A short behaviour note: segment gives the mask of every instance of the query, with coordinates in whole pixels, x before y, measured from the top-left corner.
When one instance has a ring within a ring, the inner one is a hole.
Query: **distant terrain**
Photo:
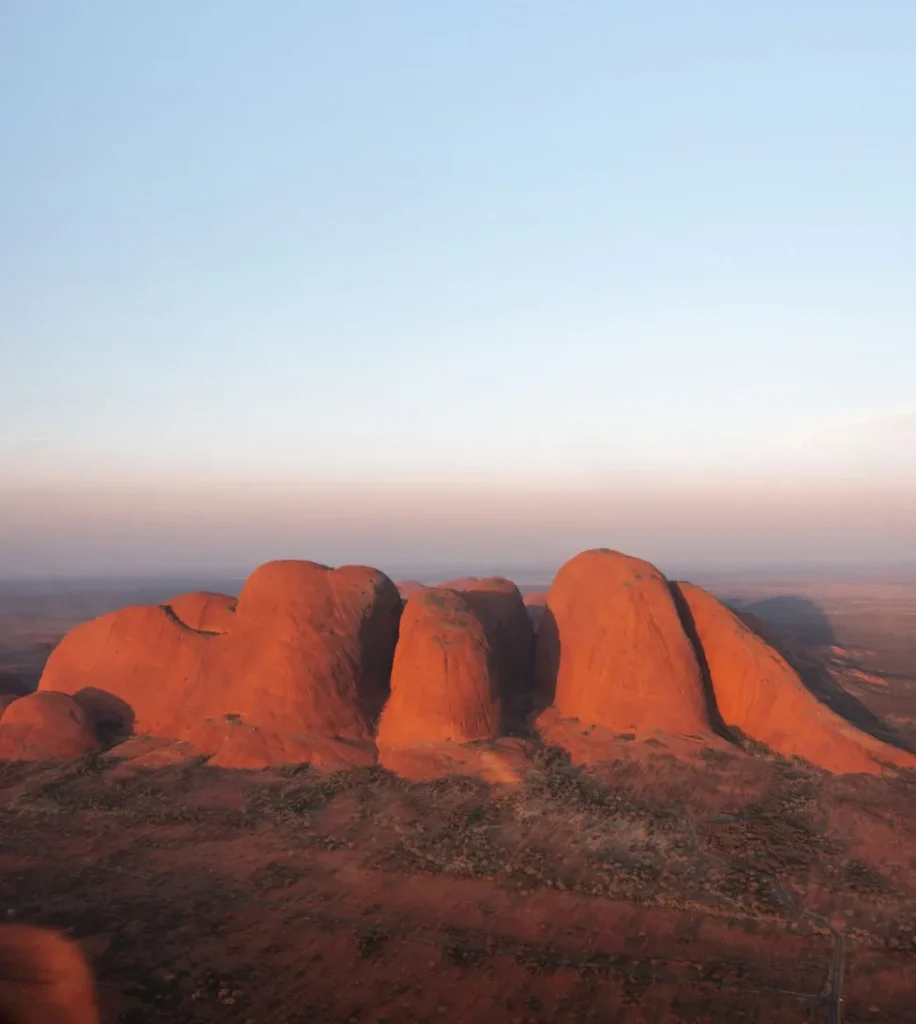
[[[885,575],[872,578],[861,575],[852,578],[801,576],[762,580],[707,577],[703,582],[723,600],[766,621],[778,635],[812,650],[831,660],[841,674],[843,686],[912,742],[916,741],[916,573],[889,578]]]

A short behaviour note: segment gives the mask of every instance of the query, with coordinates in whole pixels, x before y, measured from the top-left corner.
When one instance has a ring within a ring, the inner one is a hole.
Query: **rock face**
[[[260,566],[245,582],[234,611],[220,610],[231,623],[226,632],[203,632],[185,625],[173,607],[135,606],[102,617],[71,630],[51,655],[39,685],[41,690],[53,689],[75,694],[87,688],[111,694],[131,710],[135,732],[201,743],[203,752],[213,752],[214,737],[227,722],[257,730],[267,749],[278,750],[276,738],[331,737],[358,742],[371,740],[374,723],[387,696],[390,667],[398,632],[401,603],[396,587],[383,573],[364,567],[345,567],[335,570],[307,561],[277,561]],[[291,747],[284,738],[278,749]]]
[[[84,709],[73,698],[62,693],[46,691],[33,693],[15,700],[7,705],[0,719],[0,760],[38,760],[80,757],[99,748],[100,744],[92,724]]]
[[[0,1020],[5,1024],[99,1024],[95,987],[92,975],[78,946],[55,932],[30,926],[4,925],[0,927]]]
[[[499,668],[488,638],[486,626],[466,596],[450,589],[436,587],[418,591],[407,602],[402,616],[400,636],[395,653],[391,679],[391,694],[379,721],[378,746],[451,742],[459,743],[492,738],[498,735],[500,728]]]
[[[163,607],[172,611],[181,624],[192,630],[209,633],[228,633],[234,624],[234,614],[236,606],[236,599],[224,594],[202,591],[192,591],[170,599]]]
[[[404,580],[396,582],[396,585],[402,600],[405,601],[417,591],[425,588],[426,584],[416,580]]]
[[[782,754],[799,756],[832,772],[880,772],[881,763],[916,767],[916,758],[861,731],[818,701],[783,657],[745,623],[709,593],[692,584],[680,583],[676,585],[688,604],[708,666],[718,708],[727,725],[739,728],[744,734]]]
[[[543,618],[546,607],[549,591],[543,590],[526,594],[523,599],[525,607],[533,628],[536,633]]]
[[[537,635],[537,674],[542,703],[553,703],[561,716],[605,727],[618,733],[640,733],[660,730],[675,734],[702,734],[710,731],[706,697],[696,655],[683,629],[665,578],[649,563],[605,549],[582,552],[562,566],[549,591],[544,618]]]
[[[497,675],[497,689],[505,711],[510,708],[520,707],[534,687],[534,631],[518,587],[511,581],[502,577],[491,577],[483,579],[468,578],[445,583],[440,586],[459,591],[483,623],[495,662]]]

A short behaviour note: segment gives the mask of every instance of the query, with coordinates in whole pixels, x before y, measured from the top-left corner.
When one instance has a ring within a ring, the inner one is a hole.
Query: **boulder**
[[[81,625],[66,635],[49,659],[39,686],[75,694],[87,689],[109,693],[131,711],[135,732],[189,741],[209,753],[214,722],[234,722],[258,731],[258,749],[280,751],[304,748],[283,738],[319,736],[362,742],[371,740],[376,719],[386,698],[401,606],[396,587],[383,573],[364,567],[329,568],[307,561],[276,561],[261,566],[245,582],[233,613],[224,608],[229,623],[226,633],[206,632],[187,627],[172,609],[154,606],[133,606]]]
[[[798,756],[830,771],[839,773],[880,772],[882,764],[916,767],[916,757],[871,737],[821,703],[807,688],[802,679],[779,652],[745,622],[712,595],[695,585],[680,582],[676,587],[686,601],[708,667],[717,705],[726,725],[740,729],[743,734],[785,756]]]
[[[447,742],[462,743],[496,737],[500,729],[499,668],[483,621],[466,596],[447,588],[436,587],[419,590],[408,600],[402,615],[400,635],[395,653],[391,677],[391,694],[379,721],[378,747]]]
[[[652,564],[606,549],[596,549],[577,554],[560,569],[548,593],[546,609],[537,637],[537,674],[542,704],[553,703],[560,716],[606,727],[615,733],[644,733],[658,730],[675,734],[704,734],[710,731],[706,695],[697,658],[685,632],[664,576]]]
[[[0,1020],[5,1024],[99,1024],[96,993],[92,974],[80,949],[75,943],[50,930],[22,925],[1,925],[0,930]]]
[[[89,717],[77,701],[63,693],[40,691],[14,700],[6,707],[0,720],[0,760],[42,760],[80,757],[101,747]]]

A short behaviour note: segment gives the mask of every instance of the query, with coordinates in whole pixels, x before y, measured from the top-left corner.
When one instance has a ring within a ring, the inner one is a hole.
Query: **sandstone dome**
[[[676,585],[687,603],[708,667],[718,708],[726,725],[739,728],[745,735],[786,756],[797,755],[828,770],[840,773],[879,772],[882,764],[916,767],[916,757],[882,742],[860,730],[819,701],[806,687],[798,674],[778,652],[727,607],[701,588],[685,582]]]
[[[542,703],[553,703],[558,714],[620,733],[644,733],[658,730],[676,734],[701,734],[710,732],[707,698],[696,654],[684,630],[665,577],[651,564],[605,548],[581,553],[562,565],[548,593],[546,609],[537,637],[537,676]]]
[[[504,711],[520,706],[531,693],[534,683],[534,631],[520,592],[515,583],[503,577],[465,578],[441,584],[442,587],[459,591],[484,624],[497,673],[497,687]]]
[[[94,979],[79,946],[74,942],[51,930],[32,926],[7,924],[0,926],[0,1020],[6,1024],[98,1024],[99,1018]]]
[[[0,760],[42,760],[80,757],[101,747],[90,718],[78,702],[66,694],[48,691],[39,691],[14,700],[6,706],[0,719]]]
[[[313,562],[288,560],[266,563],[253,572],[242,588],[234,612],[223,609],[231,623],[226,632],[216,633],[189,628],[171,607],[133,606],[91,621],[69,632],[50,656],[39,684],[41,690],[52,689],[74,694],[88,688],[108,692],[130,709],[135,732],[199,743],[203,752],[213,752],[213,743],[223,743],[229,726],[241,725],[262,735],[265,750],[279,751],[278,758],[307,759],[302,739],[312,736],[371,742],[374,724],[387,695],[390,667],[398,632],[401,602],[394,583],[378,570],[357,566],[331,569]]]
[[[496,737],[500,730],[501,714],[498,667],[483,620],[466,596],[452,589],[438,587],[419,590],[408,599],[402,615],[400,633],[391,673],[391,694],[379,720],[378,745],[406,745],[448,742],[462,743]]]

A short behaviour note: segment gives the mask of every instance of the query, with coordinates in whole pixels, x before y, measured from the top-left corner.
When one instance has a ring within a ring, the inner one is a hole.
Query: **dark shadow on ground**
[[[735,609],[755,616],[767,624],[779,635],[808,646],[832,646],[838,642],[829,618],[816,603],[805,597],[794,595],[781,595],[752,601],[735,600],[728,603]]]
[[[817,700],[862,731],[887,744],[915,754],[916,748],[889,724],[876,715],[857,698],[838,684],[823,656],[788,638],[783,631],[773,627],[749,610],[734,608],[735,612],[748,627],[779,653],[798,675],[806,687]]]

